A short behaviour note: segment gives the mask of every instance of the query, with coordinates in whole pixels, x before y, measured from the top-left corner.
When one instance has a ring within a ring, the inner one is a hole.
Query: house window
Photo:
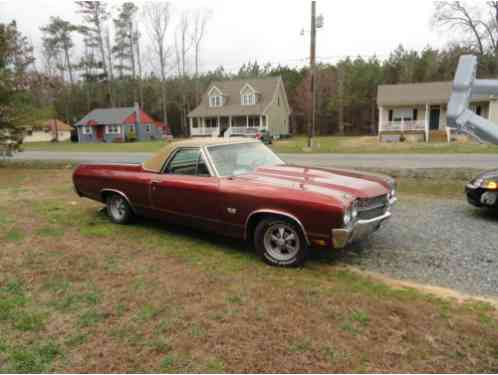
[[[205,127],[208,128],[216,128],[218,127],[217,120],[216,118],[206,118],[205,121]]]
[[[121,127],[118,125],[107,125],[106,128],[106,134],[120,134],[121,132]]]
[[[192,126],[193,128],[197,128],[199,127],[199,123],[198,118],[193,118],[192,121]]]
[[[477,105],[476,109],[476,113],[479,117],[480,115],[481,117],[482,109],[481,105]]]
[[[241,96],[241,104],[246,106],[249,105],[255,105],[256,103],[256,98],[254,94],[245,94]]]
[[[145,132],[150,133],[151,131],[151,126],[150,124],[146,124],[144,125],[145,131]]]
[[[135,134],[136,130],[134,125],[130,125],[129,128],[129,133],[134,134]]]
[[[27,131],[27,135],[30,136],[34,135],[33,134],[33,130],[32,129],[28,129]]]
[[[220,95],[213,95],[209,97],[209,106],[212,107],[221,107],[223,103],[223,97]]]
[[[251,127],[259,127],[260,125],[259,117],[251,116],[248,119],[248,126]]]
[[[414,120],[413,115],[414,117],[415,111],[411,108],[397,108],[393,110],[392,120],[391,121],[399,122],[404,121],[410,121]]]
[[[91,135],[92,133],[91,127],[89,126],[83,126],[82,129],[82,134],[85,135]]]

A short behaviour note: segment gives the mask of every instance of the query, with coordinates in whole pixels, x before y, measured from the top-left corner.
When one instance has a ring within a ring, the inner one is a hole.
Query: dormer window
[[[215,86],[214,85],[208,93],[209,107],[219,107],[223,106],[224,102],[224,99],[221,90],[220,90]]]
[[[221,107],[223,104],[223,97],[220,95],[213,95],[209,97],[209,106],[212,107]]]
[[[252,93],[253,94],[245,94],[241,96],[241,104],[246,106],[251,105],[255,105],[256,103],[256,95]]]
[[[248,83],[246,83],[242,88],[240,91],[241,101],[241,105],[246,106],[255,105],[257,101],[257,93],[255,89]]]

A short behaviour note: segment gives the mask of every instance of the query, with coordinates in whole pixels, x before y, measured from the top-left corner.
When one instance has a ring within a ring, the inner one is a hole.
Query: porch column
[[[382,130],[383,118],[383,108],[384,107],[380,106],[378,108],[379,113],[378,128],[378,138],[380,141],[381,137],[381,133],[383,129]]]
[[[201,119],[200,117],[200,125],[199,123],[201,130],[202,128],[202,133],[200,134],[205,135],[206,130],[205,132],[206,127],[205,118],[206,117],[202,117]]]
[[[429,104],[426,104],[425,109],[425,140],[427,144],[429,141]]]
[[[261,114],[259,117],[259,128],[262,128],[263,126],[263,117]]]
[[[193,131],[193,118],[191,117],[189,118],[190,130],[190,135],[192,135]]]
[[[249,116],[246,116],[246,128],[250,127],[249,126]]]

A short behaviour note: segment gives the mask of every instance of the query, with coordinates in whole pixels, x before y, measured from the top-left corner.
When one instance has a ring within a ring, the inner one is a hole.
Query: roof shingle
[[[201,102],[197,107],[188,114],[189,117],[205,117],[228,116],[235,116],[258,115],[263,114],[263,112],[271,101],[282,77],[271,77],[267,78],[235,80],[216,81],[212,82],[202,97]],[[260,96],[256,105],[241,105],[240,91],[248,83],[256,92]],[[223,106],[219,107],[209,107],[208,100],[208,92],[215,86],[220,90],[225,98],[225,102]]]
[[[86,125],[90,122],[95,122],[96,124],[103,125],[121,124],[135,111],[135,107],[123,107],[117,108],[95,109],[89,113],[76,123],[75,126],[82,126]]]

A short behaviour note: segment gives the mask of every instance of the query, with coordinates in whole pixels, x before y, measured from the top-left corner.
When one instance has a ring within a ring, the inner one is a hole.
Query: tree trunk
[[[377,130],[376,111],[376,99],[374,94],[373,93],[370,99],[370,131],[371,135],[375,135],[377,134]]]
[[[338,131],[339,135],[344,135],[344,88],[343,75],[342,68],[339,68],[338,71]]]

